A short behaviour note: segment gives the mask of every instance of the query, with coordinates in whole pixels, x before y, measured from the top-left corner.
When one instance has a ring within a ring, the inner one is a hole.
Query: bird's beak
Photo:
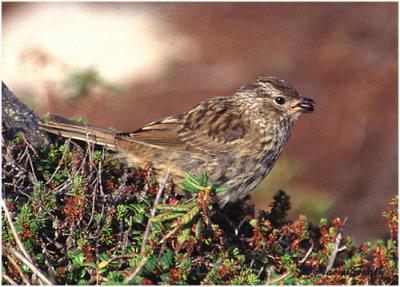
[[[310,112],[314,111],[314,106],[315,102],[311,99],[309,98],[301,97],[292,107],[291,109],[294,111],[306,112]]]

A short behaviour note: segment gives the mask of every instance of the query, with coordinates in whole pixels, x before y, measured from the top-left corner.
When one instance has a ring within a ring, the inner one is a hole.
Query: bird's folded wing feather
[[[158,148],[167,149],[185,152],[206,153],[213,154],[229,150],[235,142],[241,140],[246,134],[246,124],[241,115],[228,107],[225,103],[217,99],[213,102],[209,102],[200,104],[190,111],[184,114],[180,114],[166,118],[162,120],[153,122],[134,132],[128,133],[117,133],[117,139],[120,140],[138,142]]]

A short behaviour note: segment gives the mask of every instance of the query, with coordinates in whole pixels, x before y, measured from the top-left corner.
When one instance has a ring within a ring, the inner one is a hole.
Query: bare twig
[[[99,255],[99,245],[100,247],[99,240],[99,236],[96,236],[95,241],[95,255],[97,259]],[[98,222],[96,230],[94,234],[99,234],[101,228],[101,224]],[[103,218],[104,214],[105,206],[103,205],[101,205],[101,209],[100,218]]]
[[[130,281],[139,273],[146,263],[148,259],[148,257],[144,257],[138,265],[133,273],[126,278],[125,282],[128,283]]]
[[[142,243],[141,248],[141,254],[143,255],[148,238],[149,235],[152,227],[151,219],[155,216],[156,210],[156,206],[157,206],[159,202],[166,183],[169,177],[170,172],[169,169],[168,169],[163,180],[163,181],[160,186],[154,202],[153,205],[147,224],[144,234]]]
[[[32,262],[32,260],[29,255],[20,239],[13,223],[12,220],[10,213],[2,197],[0,197],[0,202],[5,214],[12,233],[18,247],[26,258],[31,262]]]
[[[18,283],[16,282],[7,275],[5,274],[2,275],[2,276],[4,280],[5,280],[9,283],[11,284],[9,285],[18,285]]]
[[[182,225],[177,225],[176,227],[171,230],[168,234],[163,237],[159,243],[159,244],[163,244],[166,240],[176,233],[177,231],[181,226]]]
[[[342,236],[344,225],[346,224],[348,217],[346,217],[343,222],[342,226],[340,228],[335,241],[335,245],[334,249],[332,253],[329,257],[328,260],[328,264],[325,271],[324,275],[325,275],[331,270],[333,266],[338,252],[342,250],[344,250],[343,249],[339,247]]]
[[[6,152],[3,156],[5,160],[6,165],[10,166],[11,168],[12,169],[8,172],[11,174],[15,171],[19,172],[15,175],[14,182],[17,183],[25,181],[26,175],[25,176],[26,173],[31,182],[36,182],[36,178],[35,178],[33,173],[29,172],[27,168],[25,168],[25,167],[29,161],[30,157],[29,148],[28,146],[25,146],[24,152],[19,154],[17,158],[18,159],[14,159],[11,146],[7,145],[9,146],[6,146]],[[21,162],[26,156],[26,162],[24,167],[21,163]],[[33,168],[32,166],[31,164],[31,168]],[[16,182],[15,181],[16,178]]]
[[[261,267],[257,275],[258,279],[259,278],[261,274],[264,270],[264,267]]]
[[[237,237],[239,234],[239,232],[241,228],[244,223],[249,221],[251,218],[251,216],[250,215],[246,215],[240,222],[237,227],[234,228],[235,234]],[[234,225],[229,219],[227,216],[227,222],[233,227]]]
[[[47,209],[41,202],[37,202],[37,203],[52,220],[55,221],[56,219],[56,218],[52,213],[47,211]],[[25,192],[20,189],[22,188],[17,189],[19,190],[15,190],[15,192],[21,194],[25,196],[29,199],[32,200],[33,198],[32,196]]]
[[[76,171],[78,173],[82,173],[85,166],[86,166],[86,162],[89,155],[89,150],[90,149],[86,148],[84,154],[81,158],[83,159],[81,163]],[[79,150],[82,151],[81,147],[78,145],[73,141],[71,143],[77,147],[78,147]]]
[[[70,138],[66,140],[64,144],[67,146],[64,151],[60,160],[55,170],[50,178],[46,181],[45,185],[49,184],[53,179],[54,177],[57,173],[61,167],[61,165],[67,152],[69,151],[69,144],[71,140]]]
[[[28,161],[32,171],[33,181],[34,184],[37,184],[38,182],[35,172],[34,167],[32,161],[31,155],[28,153],[27,155]]]
[[[44,262],[47,267],[48,273],[51,281],[56,281],[57,274],[54,267],[51,265],[48,259],[49,255],[50,255],[48,250],[47,250],[45,242],[41,239],[41,247],[44,254],[46,255],[45,258]]]
[[[278,277],[272,280],[266,282],[266,285],[271,285],[280,281],[284,279],[288,276],[292,274],[292,272],[289,272],[285,273]]]
[[[25,134],[23,134],[23,138],[24,142],[32,151],[35,155],[36,156],[38,156],[38,154],[34,147],[30,144],[28,140],[26,139]]]
[[[86,231],[89,228],[93,220],[95,211],[96,195],[96,193],[97,189],[95,187],[92,192],[92,204],[91,215],[88,223],[86,227]],[[93,183],[96,182],[99,187],[100,192],[101,196],[103,194],[101,180],[101,163],[103,159],[102,158],[99,162],[99,167],[98,169],[97,176],[93,182]]]
[[[23,245],[22,241],[20,239],[13,223],[12,220],[11,216],[5,203],[2,197],[0,197],[0,202],[5,214],[10,227],[10,228],[15,240],[18,247],[23,254],[22,257],[34,267],[33,262],[28,253]],[[39,283],[41,283],[41,280],[39,280]],[[33,274],[36,276],[36,273]]]
[[[29,280],[27,276],[26,275],[15,261],[13,257],[11,255],[7,254],[6,255],[9,263],[16,269],[20,276],[23,282],[27,285],[31,285]]]
[[[126,258],[131,259],[135,257],[135,255],[132,255],[127,254],[123,255],[113,255],[108,261],[107,260],[108,264],[112,262],[113,261],[121,259],[125,259]]]
[[[27,155],[29,154],[29,147],[27,146],[25,146],[24,151],[20,153],[19,154],[16,158],[16,162],[19,164],[25,159],[27,159]]]
[[[89,229],[90,225],[93,220],[95,211],[96,194],[96,189],[93,189],[92,194],[92,203],[91,214],[90,219],[86,227],[86,232]]]
[[[272,277],[273,272],[274,274],[275,268],[272,264],[272,266],[268,267],[266,271],[266,282],[270,282],[271,281],[273,280]],[[267,284],[269,283],[265,283]]]
[[[49,280],[35,265],[24,256],[13,248],[11,248],[6,251],[17,257],[17,258],[24,264],[29,268],[30,268],[32,272],[40,278],[45,284],[50,285],[54,285],[54,283]]]
[[[98,181],[99,189],[100,193],[98,193],[102,196],[104,196],[104,193],[102,183],[102,177],[103,163],[105,159],[105,150],[103,147],[102,152],[102,156],[100,161],[99,162],[98,172],[97,173],[98,177]],[[89,154],[91,160],[93,158],[92,155]],[[93,144],[92,147],[93,149]]]
[[[69,188],[72,184],[73,183],[72,178],[70,174],[68,174],[68,178],[60,185],[55,188],[53,192],[56,194],[60,194],[65,190]]]
[[[305,255],[303,259],[299,261],[300,264],[304,263],[307,259],[311,253],[313,249],[313,243]]]
[[[132,231],[133,221],[133,217],[131,216],[129,216],[129,220],[128,229],[124,233],[124,237],[122,243],[122,255],[126,255],[125,254],[127,247],[129,239],[129,233],[130,235]]]

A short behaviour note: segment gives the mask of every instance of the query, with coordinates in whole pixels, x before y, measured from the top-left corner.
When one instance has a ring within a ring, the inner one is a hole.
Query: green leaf
[[[193,220],[195,216],[199,214],[201,210],[201,207],[199,206],[195,206],[194,208],[187,213],[181,217],[180,217],[178,221],[171,224],[172,227],[174,227],[178,225],[183,225],[187,224]]]
[[[152,218],[151,217],[151,222],[161,222],[159,223],[170,220],[175,219],[182,216],[182,214],[173,212],[164,212]]]
[[[208,172],[204,172],[204,174],[203,172],[199,180],[199,185],[205,187],[207,186],[207,184],[209,177]]]
[[[196,238],[199,238],[201,236],[202,230],[202,221],[200,220],[198,220],[195,225],[195,234]]]
[[[186,212],[188,211],[196,205],[196,202],[191,202],[191,203],[179,205],[158,205],[157,204],[156,209],[161,210],[166,210],[178,212]]]
[[[221,187],[221,186],[214,184],[211,185],[211,190],[215,191],[217,193],[225,192],[228,191],[228,187],[224,186]]]
[[[174,254],[172,250],[167,250],[162,256],[160,259],[160,265],[163,271],[169,270],[173,262]]]

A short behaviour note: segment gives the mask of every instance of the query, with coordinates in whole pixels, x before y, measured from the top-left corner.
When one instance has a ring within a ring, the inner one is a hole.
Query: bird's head
[[[249,84],[241,87],[237,94],[239,96],[246,100],[257,112],[291,120],[296,120],[301,114],[311,112],[314,110],[314,102],[312,99],[301,96],[292,85],[287,82],[276,77],[258,77],[255,83]]]

